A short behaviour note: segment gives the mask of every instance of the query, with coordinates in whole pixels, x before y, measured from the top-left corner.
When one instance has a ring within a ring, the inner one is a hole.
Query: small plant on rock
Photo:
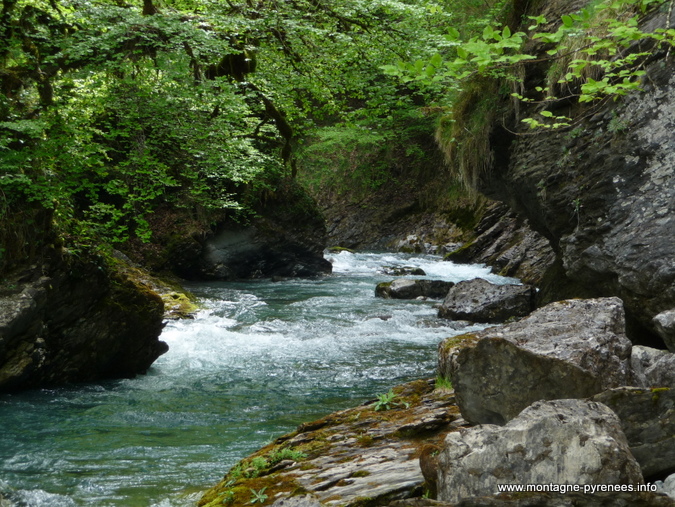
[[[389,410],[393,408],[403,407],[407,409],[410,405],[406,402],[395,401],[398,396],[390,389],[387,393],[378,395],[378,399],[375,403],[374,410],[377,411],[382,411]]]
[[[252,504],[258,503],[263,503],[267,500],[268,496],[264,492],[266,488],[267,487],[264,487],[258,491],[251,489],[250,490],[253,496],[252,497],[249,503]]]

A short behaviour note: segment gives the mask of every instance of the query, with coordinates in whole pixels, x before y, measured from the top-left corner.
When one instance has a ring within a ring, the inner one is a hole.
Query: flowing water
[[[498,283],[512,280],[491,275],[485,267],[452,264],[435,257],[413,257],[401,254],[355,254],[345,252],[329,255],[335,274],[315,280],[257,281],[242,283],[214,282],[188,286],[200,299],[204,308],[195,319],[168,323],[161,337],[171,348],[146,374],[137,378],[0,396],[0,492],[23,507],[192,507],[202,491],[216,483],[235,462],[299,424],[376,397],[393,386],[414,379],[434,376],[436,345],[442,339],[474,328],[455,330],[452,323],[438,319],[432,301],[386,300],[374,297],[375,283],[393,279],[380,273],[383,266],[421,266],[430,278],[458,281],[479,276]]]

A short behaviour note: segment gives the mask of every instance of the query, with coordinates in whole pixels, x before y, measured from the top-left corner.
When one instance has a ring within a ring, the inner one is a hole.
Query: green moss
[[[654,403],[658,403],[661,393],[670,391],[670,388],[666,387],[661,387],[659,388],[653,388],[651,389],[652,395],[652,400]]]
[[[469,241],[457,249],[445,255],[444,258],[445,261],[464,262],[468,261],[470,258],[470,250],[476,242],[474,241]]]
[[[445,339],[441,344],[441,352],[445,354],[449,353],[452,349],[460,345],[465,344],[469,345],[473,344],[479,340],[476,334],[472,333],[465,333],[457,336]]]
[[[352,253],[356,253],[355,250],[343,247],[338,246],[334,246],[327,249],[331,253],[347,252]]]

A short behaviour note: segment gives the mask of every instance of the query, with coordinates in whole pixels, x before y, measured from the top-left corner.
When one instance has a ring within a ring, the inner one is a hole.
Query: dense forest
[[[50,246],[74,251],[94,245],[151,242],[159,227],[150,217],[159,210],[171,210],[184,230],[186,223],[199,224],[197,230],[225,217],[244,222],[284,179],[298,177],[316,194],[343,189],[366,193],[408,172],[431,166],[428,138],[434,134],[469,187],[490,158],[485,139],[501,102],[518,101],[530,108],[515,129],[572,128],[575,120],[559,110],[561,103],[597,101],[638,89],[642,66],[656,44],[672,41],[673,30],[640,31],[635,20],[659,2],[629,0],[597,2],[576,14],[548,20],[542,15],[527,17],[533,6],[520,2],[466,0],[461,2],[319,0],[272,2],[144,0],[143,5],[117,1],[3,0],[0,16],[1,43],[0,166],[0,268],[5,271]],[[528,87],[523,68],[547,61],[549,86]],[[425,174],[444,180],[440,194],[456,191],[445,175]],[[652,49],[634,49],[635,40],[649,40]],[[519,31],[524,18],[529,31]],[[527,53],[536,42],[538,54]]]

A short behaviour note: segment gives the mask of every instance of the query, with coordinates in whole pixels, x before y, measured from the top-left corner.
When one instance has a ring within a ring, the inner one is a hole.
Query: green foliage
[[[383,411],[390,410],[394,408],[409,408],[409,403],[402,401],[397,401],[397,395],[391,390],[384,394],[379,394],[377,400],[374,405],[374,411]]]
[[[435,384],[435,388],[438,389],[453,389],[452,382],[447,378],[441,375],[436,376]]]
[[[284,460],[288,460],[299,461],[306,458],[308,456],[306,454],[300,451],[287,447],[278,449],[271,452],[268,456],[269,461],[269,465],[272,466]]]
[[[565,91],[567,98],[575,98],[580,102],[591,102],[607,97],[616,98],[640,89],[640,79],[644,74],[641,65],[654,50],[636,52],[633,48],[636,41],[669,46],[675,44],[675,30],[659,29],[649,33],[638,28],[638,16],[664,0],[606,0],[594,3],[575,13],[563,15],[552,31],[544,16],[529,16],[532,23],[526,32],[513,32],[508,26],[496,24],[497,20],[491,20],[485,25],[481,34],[463,38],[455,27],[449,29],[445,39],[452,44],[427,59],[411,62],[403,60],[396,65],[383,66],[383,70],[405,82],[416,81],[432,86],[440,82],[448,89],[460,89],[477,76],[500,79],[514,83],[512,87],[521,90],[510,94],[519,101],[545,103],[559,101],[554,90]],[[535,41],[553,45],[546,52],[550,64],[560,70],[549,86],[524,91],[521,67],[531,60],[541,60],[523,51],[524,46]],[[557,128],[569,126],[572,119],[544,110],[539,112],[541,118],[527,118],[522,121],[534,128]],[[544,95],[535,99],[537,93]]]
[[[258,502],[263,503],[267,500],[268,496],[263,492],[267,489],[266,488],[265,486],[258,491],[251,489],[250,490],[252,494],[251,500],[250,500],[249,504],[254,504]]]

